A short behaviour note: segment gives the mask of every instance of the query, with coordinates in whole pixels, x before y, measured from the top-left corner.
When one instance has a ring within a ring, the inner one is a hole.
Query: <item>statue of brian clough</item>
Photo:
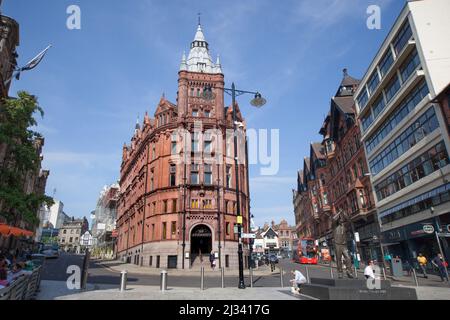
[[[347,247],[347,228],[346,224],[349,224],[349,219],[345,213],[341,210],[333,219],[333,227],[332,225],[334,244],[335,246],[336,260],[339,280],[343,278],[343,274],[342,255],[344,258],[344,262],[346,266],[346,271],[348,278],[354,278],[353,273],[353,269],[351,259]]]

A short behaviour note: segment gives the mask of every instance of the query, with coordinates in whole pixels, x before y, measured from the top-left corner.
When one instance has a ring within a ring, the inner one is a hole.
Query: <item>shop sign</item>
[[[424,225],[423,227],[423,231],[428,234],[430,234],[434,233],[435,229],[434,231],[434,226],[432,225]]]

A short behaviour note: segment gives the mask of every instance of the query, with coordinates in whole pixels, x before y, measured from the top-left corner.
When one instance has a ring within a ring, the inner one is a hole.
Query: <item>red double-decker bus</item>
[[[316,264],[318,263],[317,252],[317,248],[316,248],[314,239],[310,238],[302,238],[298,240],[297,247],[294,254],[294,261],[301,264]]]

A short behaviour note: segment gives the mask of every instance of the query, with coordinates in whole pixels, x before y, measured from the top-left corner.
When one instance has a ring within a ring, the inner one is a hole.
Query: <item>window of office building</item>
[[[194,163],[192,164],[191,165],[191,184],[199,184],[199,165]]]
[[[167,239],[167,224],[168,223],[164,222],[162,224],[162,239]]]
[[[169,169],[170,179],[170,186],[176,186],[176,166],[175,164],[171,164]]]
[[[227,188],[231,188],[232,182],[232,175],[231,171],[232,169],[231,165],[227,165],[226,168],[226,186]]]
[[[392,53],[390,49],[389,48],[387,52],[380,62],[379,67],[380,72],[382,77],[384,77],[389,70],[392,65],[394,60],[393,59]]]
[[[400,88],[400,83],[399,79],[397,75],[394,75],[394,76],[390,81],[385,90],[386,100],[388,102],[392,101],[391,100],[396,94]]]
[[[401,204],[391,209],[389,209],[387,215],[385,212],[381,212],[381,223],[383,224],[390,223],[397,220],[407,217],[425,210],[429,210],[434,207],[450,202],[450,192],[447,187],[447,190],[442,190],[441,192],[437,192],[437,190],[433,190],[425,194],[416,197],[408,201],[406,207],[405,204]],[[445,189],[445,186],[440,187]]]
[[[445,166],[449,164],[449,159],[444,142],[441,142],[403,167],[375,186],[375,190],[378,200],[380,201],[392,195],[415,182],[427,176]]]
[[[371,77],[369,79],[367,85],[369,92],[370,96],[375,91],[378,86],[378,85],[380,82],[378,74],[379,73],[375,70]]]
[[[177,212],[177,199],[173,199],[172,202],[172,212],[175,213]]]
[[[410,113],[428,94],[429,92],[426,82],[424,81],[415,87],[410,93],[399,105],[393,113],[387,118],[379,129],[372,136],[368,138],[366,144],[368,154],[369,153]]]
[[[371,172],[375,175],[377,174],[386,167],[414,146],[426,136],[439,127],[439,124],[433,107],[431,107],[420,117],[381,152],[370,162]]]
[[[176,236],[177,230],[177,226],[176,228],[177,223],[174,221],[172,222],[171,223],[171,234],[172,236]]]
[[[165,200],[163,202],[163,213],[167,213],[168,211],[168,202],[169,201]]]
[[[412,36],[412,32],[408,21],[406,21],[403,25],[395,38],[394,38],[393,43],[394,51],[396,52],[397,56],[403,49]]]
[[[377,118],[379,114],[383,111],[385,107],[385,103],[384,98],[382,94],[380,94],[380,95],[375,101],[373,104],[373,114],[374,118]]]
[[[357,99],[358,103],[359,106],[361,110],[366,106],[368,99],[367,91],[364,87],[362,91],[360,94]]]
[[[197,132],[192,134],[191,147],[191,152],[199,152],[199,132],[198,134]]]
[[[208,164],[205,164],[204,167],[204,184],[207,185],[212,185],[212,165]]]
[[[173,155],[177,154],[177,138],[176,134],[172,134],[171,139],[171,154]]]
[[[230,235],[230,230],[231,232],[230,227],[230,223],[228,222],[226,222],[226,235]]]
[[[408,57],[405,62],[404,62],[400,68],[401,80],[402,78],[403,83],[407,81],[416,69],[417,70],[420,65],[420,60],[418,54],[416,50],[414,50]]]
[[[373,122],[374,119],[372,114],[370,109],[369,111],[368,109],[368,113],[364,116],[361,119],[362,130],[365,131],[368,129]]]

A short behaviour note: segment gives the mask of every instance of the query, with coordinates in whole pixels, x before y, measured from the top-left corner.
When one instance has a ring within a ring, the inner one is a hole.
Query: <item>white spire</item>
[[[187,58],[183,54],[180,70],[195,72],[200,72],[216,74],[217,73],[222,73],[220,64],[220,60],[218,60],[218,64],[214,64],[209,52],[209,46],[204,35],[200,21],[195,35],[194,40],[191,44],[191,48],[189,54]]]
[[[194,39],[194,41],[204,41],[204,42],[206,41],[202,30],[201,24],[198,24],[197,32],[196,33]]]

